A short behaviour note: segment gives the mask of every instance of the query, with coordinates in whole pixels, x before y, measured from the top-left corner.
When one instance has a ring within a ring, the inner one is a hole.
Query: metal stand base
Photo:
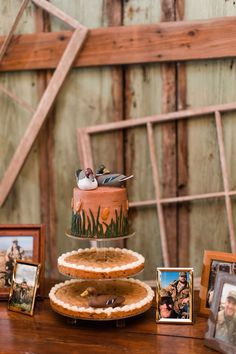
[[[118,319],[120,320],[116,320],[116,327],[119,328],[124,328],[126,325],[125,319]]]

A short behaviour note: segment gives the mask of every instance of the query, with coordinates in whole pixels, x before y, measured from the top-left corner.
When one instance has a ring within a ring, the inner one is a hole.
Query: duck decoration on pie
[[[127,180],[133,178],[133,175],[127,176],[117,173],[112,173],[105,167],[106,166],[102,164],[97,168],[96,173],[96,178],[99,186],[104,186],[121,187],[124,183]]]
[[[122,296],[113,295],[105,294],[98,294],[96,289],[93,287],[88,287],[84,292],[79,295],[82,297],[88,297],[88,304],[90,307],[99,308],[105,308],[112,307],[112,308],[120,306],[124,303],[126,297]]]
[[[93,172],[91,168],[87,168],[84,170],[78,169],[75,173],[77,183],[78,187],[82,190],[92,190],[97,188],[98,187],[98,183]]]

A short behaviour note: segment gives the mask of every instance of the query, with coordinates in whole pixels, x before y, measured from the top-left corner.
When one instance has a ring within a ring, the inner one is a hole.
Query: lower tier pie
[[[153,290],[146,284],[138,280],[130,278],[130,279],[103,280],[99,281],[93,280],[78,280],[72,279],[56,285],[52,288],[49,294],[50,303],[54,311],[69,317],[83,319],[106,320],[124,318],[137,315],[147,310],[151,307],[154,294]],[[125,301],[121,306],[113,308],[112,307],[102,308],[93,308],[88,305],[88,299],[80,296],[88,287],[94,287],[100,295],[104,295],[125,296]]]
[[[63,254],[58,259],[58,268],[61,273],[73,277],[85,279],[110,279],[127,277],[139,273],[144,267],[144,257],[137,253],[127,249],[114,248],[110,247],[108,248],[91,248],[81,249]]]

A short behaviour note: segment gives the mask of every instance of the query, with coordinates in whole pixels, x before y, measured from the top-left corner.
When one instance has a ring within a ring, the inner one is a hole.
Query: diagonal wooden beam
[[[65,13],[61,10],[49,2],[44,0],[32,0],[33,3],[41,8],[45,10],[49,13],[55,16],[72,27],[73,28],[83,27],[77,20]]]
[[[84,27],[79,27],[74,31],[70,41],[44,93],[26,131],[13,156],[0,184],[0,206],[2,206],[11,189],[13,184],[19,173],[44,122],[60,89],[72,65],[75,58],[82,46],[88,34],[88,30]]]
[[[0,84],[0,91],[1,91],[6,95],[19,104],[31,113],[34,113],[35,111],[35,109],[33,108],[25,101],[24,100],[13,93],[5,88],[5,87]]]
[[[28,4],[29,0],[23,0],[21,4],[20,8],[9,32],[4,41],[0,50],[0,63],[2,59],[8,48],[13,36],[15,30],[20,20],[25,9]]]

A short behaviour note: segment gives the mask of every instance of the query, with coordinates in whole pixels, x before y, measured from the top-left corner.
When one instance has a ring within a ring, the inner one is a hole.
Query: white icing
[[[86,270],[90,272],[94,272],[98,273],[101,272],[108,273],[112,271],[126,270],[129,269],[135,268],[143,264],[144,264],[145,260],[143,256],[136,252],[126,249],[115,248],[111,247],[107,248],[99,248],[92,247],[91,249],[87,248],[83,249],[79,249],[76,251],[68,252],[61,255],[58,259],[58,265],[73,269],[82,270]],[[101,252],[102,253],[106,252],[107,250],[111,251],[120,252],[132,255],[137,259],[136,261],[120,266],[107,267],[105,268],[92,266],[88,266],[76,264],[71,263],[66,261],[66,258],[72,255],[80,254],[91,253],[91,251],[96,251],[97,253]]]
[[[70,284],[76,283],[76,282],[80,283],[84,281],[74,279],[65,281],[64,283],[60,283],[54,286],[49,293],[49,297],[52,302],[64,308],[74,312],[78,312],[102,314],[107,314],[107,316],[112,316],[110,315],[120,311],[126,312],[144,307],[144,306],[152,301],[154,297],[154,291],[146,284],[136,279],[130,278],[128,279],[122,279],[122,281],[126,281],[132,283],[137,284],[141,286],[147,290],[147,296],[143,299],[133,304],[129,305],[125,305],[121,307],[111,308],[113,307],[95,309],[91,307],[81,307],[69,304],[62,301],[57,298],[56,293],[58,289]]]

